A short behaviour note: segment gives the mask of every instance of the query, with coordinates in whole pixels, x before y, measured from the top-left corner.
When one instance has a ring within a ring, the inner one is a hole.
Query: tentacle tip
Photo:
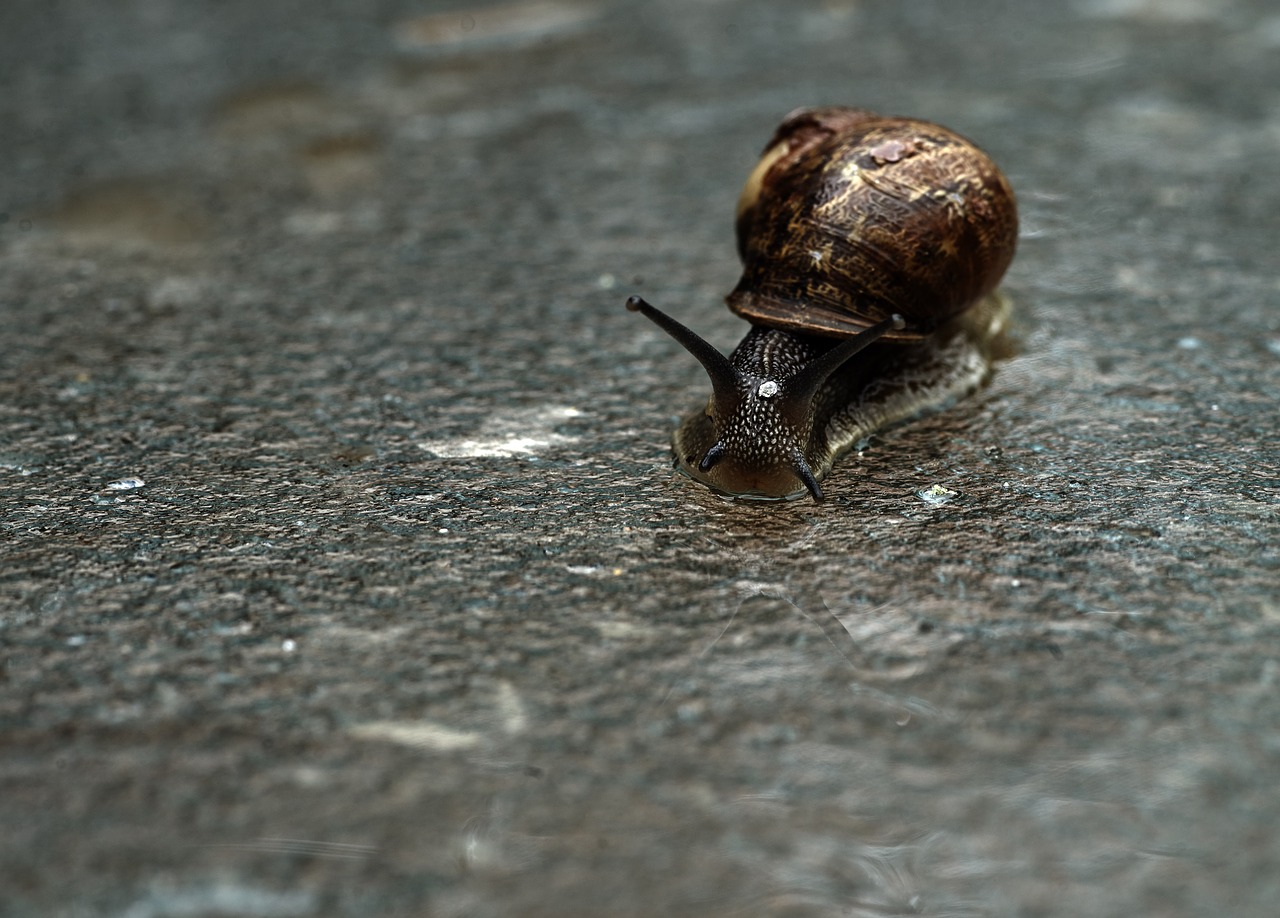
[[[815,503],[821,503],[825,501],[825,496],[819,483],[805,459],[797,454],[795,469],[796,473],[812,497]]]
[[[724,448],[719,442],[711,446],[698,464],[699,471],[706,473],[724,456],[725,452]]]
[[[626,307],[628,311],[636,312],[641,310],[647,304],[641,296],[633,295],[626,300]]]
[[[891,318],[894,330],[902,330],[906,324],[904,317],[899,314],[893,314]]]

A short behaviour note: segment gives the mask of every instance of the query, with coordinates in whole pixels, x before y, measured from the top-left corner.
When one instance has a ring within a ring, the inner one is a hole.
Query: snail
[[[689,416],[672,436],[676,468],[725,496],[750,499],[825,498],[820,484],[838,456],[883,427],[966,395],[987,379],[1009,302],[996,288],[1014,254],[1018,229],[1013,190],[995,163],[968,140],[936,124],[841,106],[794,111],[782,122],[747,181],[737,206],[736,237],[744,272],[725,302],[753,326],[729,357],[638,295],[625,305],[652,320],[691,353],[709,373],[713,391],[707,407]]]

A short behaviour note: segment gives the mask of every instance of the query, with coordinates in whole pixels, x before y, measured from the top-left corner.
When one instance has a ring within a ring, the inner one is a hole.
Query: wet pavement
[[[486,8],[418,2],[18,3],[0,10],[0,885],[0,914],[17,916],[998,915],[1271,916],[1280,893],[1280,454],[1275,437],[1279,381],[1280,15],[1264,0],[1081,0],[1049,11],[1023,4],[521,2]],[[1003,165],[1020,197],[1023,235],[1008,280],[1017,350],[976,398],[880,436],[835,467],[824,504],[730,505],[670,471],[667,444],[673,424],[707,396],[700,368],[622,302],[638,292],[728,348],[746,328],[719,303],[737,278],[731,222],[739,185],[782,115],[811,104],[849,104],[937,120],[975,139]]]

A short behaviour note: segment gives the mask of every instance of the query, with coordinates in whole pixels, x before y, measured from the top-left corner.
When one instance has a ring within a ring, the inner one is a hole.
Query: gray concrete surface
[[[1263,0],[918,3],[526,2],[497,9],[419,2],[5,0],[0,23],[0,913],[13,916],[1004,915],[1270,916],[1280,892],[1280,607],[1277,602],[1280,175],[1280,10]],[[1023,234],[1010,277],[1020,349],[977,399],[886,435],[836,468],[826,505],[731,506],[671,474],[669,429],[706,395],[699,368],[621,302],[639,292],[728,347],[744,329],[719,303],[736,278],[730,219],[739,184],[777,120],[794,105],[848,103],[939,120],[975,138],[1004,165],[1022,199]],[[939,505],[917,495],[936,483],[958,493]]]

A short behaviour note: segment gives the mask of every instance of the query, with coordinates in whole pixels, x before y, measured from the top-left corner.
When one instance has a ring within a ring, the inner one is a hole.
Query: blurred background
[[[1272,915],[1280,887],[1277,454],[1280,11],[1264,0],[1076,0],[1059,4],[538,0],[489,5],[418,0],[4,1],[0,19],[0,796],[0,912],[17,916],[604,915]],[[701,369],[621,303],[639,292],[728,349],[746,329],[720,302],[738,278],[731,219],[739,188],[778,121],[797,105],[847,104],[943,122],[991,152],[1019,194],[1022,234],[1008,278],[1017,350],[976,398],[883,435],[836,466],[822,507],[728,505],[670,471],[669,431],[707,396]]]

